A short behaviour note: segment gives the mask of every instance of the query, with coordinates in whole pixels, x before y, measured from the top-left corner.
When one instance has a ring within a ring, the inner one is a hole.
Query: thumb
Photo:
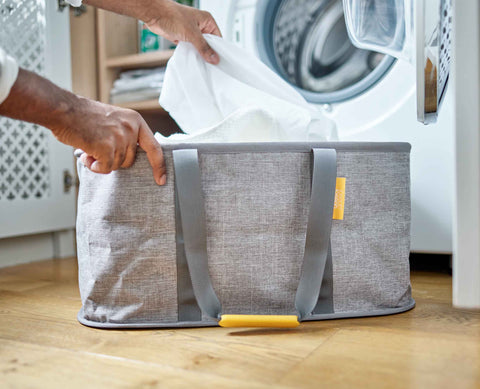
[[[201,55],[207,62],[215,65],[219,63],[220,59],[218,55],[211,47],[207,42],[200,31],[200,30],[195,31],[194,35],[191,40],[191,42],[195,47]]]
[[[156,140],[147,124],[143,122],[139,129],[138,138],[138,143],[141,148],[146,152],[150,165],[152,166],[153,174],[155,181],[158,185],[164,185],[166,182],[166,170],[164,158],[162,150],[160,144]]]

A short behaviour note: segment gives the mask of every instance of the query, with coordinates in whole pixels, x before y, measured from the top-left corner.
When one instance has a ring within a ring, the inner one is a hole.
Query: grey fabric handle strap
[[[295,298],[295,307],[298,311],[300,320],[310,315],[318,301],[326,263],[329,252],[330,239],[335,195],[337,168],[336,159],[336,151],[332,149],[313,149],[313,166],[311,188],[311,201],[309,211],[304,256],[300,279]]]
[[[184,247],[194,293],[200,308],[204,313],[213,318],[219,319],[221,314],[221,304],[213,288],[208,268],[206,223],[204,202],[197,149],[181,149],[173,151],[176,191],[184,240]],[[313,164],[311,190],[311,202],[309,212],[304,255],[300,279],[295,299],[295,306],[301,320],[311,314],[318,300],[326,262],[329,252],[330,236],[336,184],[336,151],[332,149],[313,149]]]
[[[216,319],[220,318],[221,304],[213,288],[208,268],[206,223],[204,202],[197,149],[182,149],[173,151],[176,192],[178,200],[179,210],[183,233],[185,253],[192,283],[193,291],[200,309],[209,316]]]

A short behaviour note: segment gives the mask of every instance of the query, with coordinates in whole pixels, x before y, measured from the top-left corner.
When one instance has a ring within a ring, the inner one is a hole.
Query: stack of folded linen
[[[165,67],[161,67],[157,68],[130,70],[121,73],[119,77],[114,83],[110,95],[110,102],[113,104],[158,99],[162,88],[165,72]]]

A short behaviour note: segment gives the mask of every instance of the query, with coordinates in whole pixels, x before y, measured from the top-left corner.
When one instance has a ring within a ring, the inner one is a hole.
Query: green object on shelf
[[[196,1],[192,0],[176,0],[178,3],[189,6],[196,6]]]
[[[159,50],[159,36],[150,31],[147,27],[143,25],[141,30],[140,45],[140,51],[144,53],[145,52],[155,51]]]

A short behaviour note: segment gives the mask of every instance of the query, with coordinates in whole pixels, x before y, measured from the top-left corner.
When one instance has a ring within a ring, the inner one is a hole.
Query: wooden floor
[[[75,259],[44,262],[0,269],[0,388],[175,388],[179,387],[202,388],[427,388],[480,388],[480,313],[451,309],[451,278],[447,275],[428,273],[413,273],[413,286],[417,307],[412,311],[395,316],[305,323],[295,330],[265,330],[212,328],[171,330],[100,330],[84,327],[75,320],[80,307]]]

